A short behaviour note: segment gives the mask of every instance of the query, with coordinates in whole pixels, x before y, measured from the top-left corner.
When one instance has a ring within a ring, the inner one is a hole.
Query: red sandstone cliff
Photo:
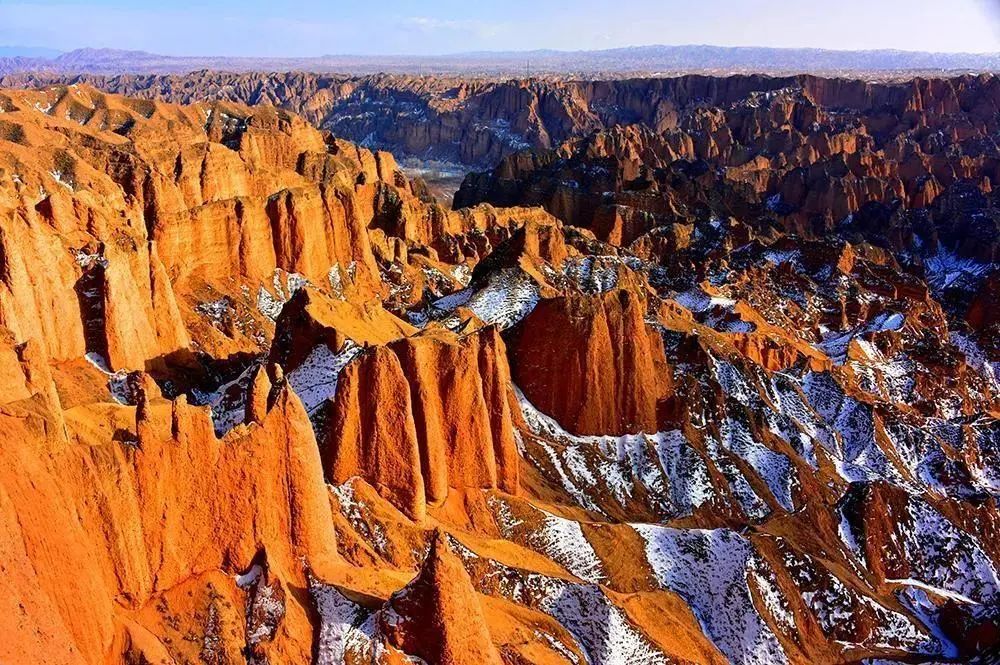
[[[662,420],[661,408],[672,391],[671,373],[657,332],[645,323],[645,305],[641,297],[630,291],[622,290],[596,296],[577,295],[543,301],[512,333],[510,351],[513,379],[533,404],[578,434],[619,434],[657,431]]]

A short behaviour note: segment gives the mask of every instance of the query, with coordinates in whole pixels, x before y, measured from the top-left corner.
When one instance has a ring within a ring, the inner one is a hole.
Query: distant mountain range
[[[234,71],[300,71],[366,74],[377,73],[475,74],[492,75],[579,74],[583,75],[640,73],[665,74],[699,71],[715,73],[726,72],[809,73],[880,72],[1000,71],[1000,52],[979,54],[883,50],[852,51],[750,47],[688,46],[645,46],[592,51],[477,52],[435,56],[368,56],[330,55],[307,58],[275,58],[208,56],[168,56],[139,51],[85,48],[64,53],[27,47],[0,47],[0,74],[35,72],[108,74],[184,73],[204,69]]]

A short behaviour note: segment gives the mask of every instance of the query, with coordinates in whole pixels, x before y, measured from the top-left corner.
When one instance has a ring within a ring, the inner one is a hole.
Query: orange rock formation
[[[661,407],[672,391],[671,374],[658,333],[645,323],[645,302],[632,291],[622,290],[592,297],[577,295],[543,301],[512,333],[510,356],[514,381],[534,405],[578,434],[617,434],[657,431],[661,421]]]
[[[333,411],[323,446],[326,472],[334,482],[343,482],[356,475],[365,478],[414,519],[423,519],[427,504],[439,504],[446,499],[450,488],[498,488],[510,493],[518,492],[519,463],[513,426],[510,375],[503,342],[495,328],[489,328],[460,339],[450,333],[426,334],[375,347],[347,369],[334,399]]]

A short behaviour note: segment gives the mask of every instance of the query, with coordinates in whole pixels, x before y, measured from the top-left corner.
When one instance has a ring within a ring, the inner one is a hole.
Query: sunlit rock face
[[[85,85],[0,92],[0,629],[3,663],[711,663],[970,662],[1000,647],[1000,338],[997,315],[996,78],[984,76],[871,85],[811,78],[734,77],[469,88],[445,111],[457,134],[427,134],[434,146],[479,132],[461,100],[494,98],[496,119],[521,108],[524,120],[493,128],[534,138],[489,174],[468,177],[461,211],[440,205],[386,153],[360,148],[309,123],[334,123],[336,104],[306,115],[228,102],[175,105],[107,94]],[[469,160],[507,155],[484,139]]]

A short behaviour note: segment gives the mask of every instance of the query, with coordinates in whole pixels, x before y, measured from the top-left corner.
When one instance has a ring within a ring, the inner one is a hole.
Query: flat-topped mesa
[[[630,290],[615,290],[595,296],[573,294],[542,301],[528,317],[510,331],[508,345],[513,380],[533,405],[554,418],[567,430],[577,434],[620,434],[657,431],[664,417],[665,403],[672,393],[673,381],[659,334],[645,323],[646,306],[643,297]]]
[[[462,338],[446,331],[432,331],[373,348],[343,371],[333,403],[329,424],[320,436],[324,467],[331,482],[342,483],[357,475],[365,479],[411,518],[422,520],[428,506],[444,502],[451,488],[496,488],[516,494],[519,486],[519,463],[511,411],[514,401],[509,389],[509,372],[504,344],[495,328],[489,327]]]

